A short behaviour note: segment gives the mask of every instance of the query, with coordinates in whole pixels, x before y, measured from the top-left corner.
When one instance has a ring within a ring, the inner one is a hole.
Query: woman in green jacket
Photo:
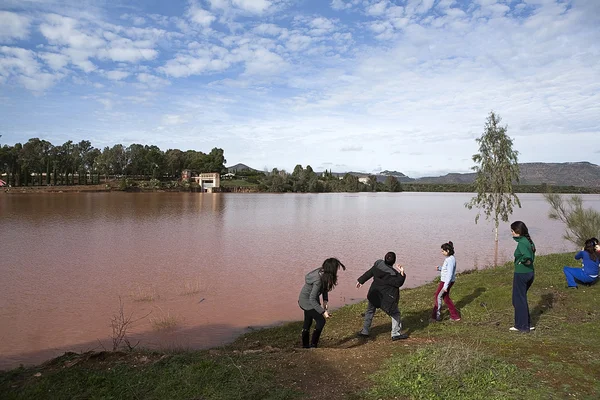
[[[515,268],[514,270],[512,300],[514,311],[514,326],[510,328],[510,331],[518,331],[528,333],[535,328],[531,324],[527,297],[527,293],[534,280],[534,264],[536,248],[530,236],[526,225],[521,221],[516,221],[511,224],[511,231],[513,238],[517,243],[517,247],[514,253],[515,258],[514,263]]]

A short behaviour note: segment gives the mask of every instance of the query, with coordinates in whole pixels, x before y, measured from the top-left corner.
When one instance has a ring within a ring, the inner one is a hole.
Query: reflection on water
[[[387,251],[396,251],[408,274],[407,286],[415,286],[431,280],[436,274],[434,267],[442,262],[439,245],[451,239],[455,244],[459,270],[487,266],[493,259],[493,226],[489,223],[474,224],[475,212],[463,208],[472,195],[459,193],[295,194],[97,193],[67,193],[63,194],[0,194],[0,368],[41,361],[68,349],[83,351],[103,345],[110,348],[110,319],[118,312],[120,296],[126,311],[136,318],[151,314],[134,325],[132,337],[148,347],[198,348],[224,343],[249,326],[265,325],[278,321],[301,318],[296,299],[305,274],[331,255],[340,258],[349,268],[340,275],[340,283],[330,297],[333,307],[364,298],[367,289],[354,289],[355,279]],[[526,221],[541,254],[576,249],[562,240],[563,226],[547,218],[548,208],[541,195],[520,195],[524,208],[515,211],[513,218]],[[507,224],[501,224],[500,259],[509,260],[515,247]],[[598,197],[586,196],[586,205],[600,209]],[[162,332],[158,326],[173,326]]]

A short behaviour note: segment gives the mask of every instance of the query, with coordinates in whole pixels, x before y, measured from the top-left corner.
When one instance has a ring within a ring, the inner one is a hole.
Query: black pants
[[[514,309],[514,318],[515,322],[514,327],[523,332],[529,332],[530,330],[531,323],[527,298],[527,292],[531,286],[534,280],[534,272],[530,272],[528,273],[514,273],[513,284],[512,301]]]
[[[316,322],[316,330],[322,330],[326,322],[326,320],[324,316],[313,309],[309,310],[304,310],[304,317],[303,330],[309,330],[314,319]]]

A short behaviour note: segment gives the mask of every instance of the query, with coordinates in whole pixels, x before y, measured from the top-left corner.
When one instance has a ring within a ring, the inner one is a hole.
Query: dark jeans
[[[523,332],[529,332],[530,330],[531,323],[527,298],[527,292],[531,286],[534,280],[534,272],[530,272],[528,273],[514,273],[513,283],[512,302],[514,309],[514,318],[515,322],[514,327]]]
[[[316,330],[322,330],[326,322],[326,320],[324,316],[313,309],[309,310],[304,310],[304,317],[303,330],[309,330],[312,324],[312,321],[315,320],[316,322]]]

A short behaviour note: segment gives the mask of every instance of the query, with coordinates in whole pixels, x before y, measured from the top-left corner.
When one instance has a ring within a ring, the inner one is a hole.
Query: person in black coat
[[[399,295],[399,289],[404,283],[406,277],[402,266],[395,267],[396,257],[395,252],[389,252],[385,255],[384,260],[377,260],[371,268],[358,278],[356,287],[359,288],[366,283],[369,279],[374,278],[367,295],[368,303],[367,309],[365,313],[363,329],[357,334],[362,337],[368,337],[371,325],[376,309],[380,308],[390,316],[392,320],[392,327],[391,336],[392,340],[406,339],[409,336],[401,333],[402,326],[398,307]]]

